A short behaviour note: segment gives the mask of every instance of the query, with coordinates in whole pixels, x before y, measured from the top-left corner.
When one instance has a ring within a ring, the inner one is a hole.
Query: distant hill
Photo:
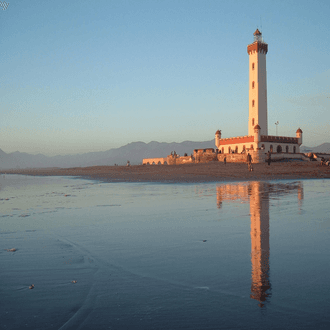
[[[301,152],[305,153],[309,152],[320,153],[329,153],[330,155],[330,143],[324,143],[320,145],[315,147],[311,147],[303,146],[303,144],[300,148]]]
[[[116,164],[123,165],[129,160],[132,165],[141,164],[143,158],[150,158],[165,157],[173,151],[180,155],[188,154],[192,154],[194,149],[211,148],[215,148],[214,140],[201,142],[186,141],[179,143],[169,143],[153,141],[149,143],[139,142],[133,142],[119,148],[115,148],[100,152],[92,152],[81,154],[49,157],[41,154],[36,155],[20,152],[16,152],[7,154],[0,149],[0,169],[19,168],[34,168],[57,167],[67,168],[68,167],[80,167],[100,165],[112,165]],[[303,153],[309,152],[326,153],[330,153],[330,143],[324,143],[316,147],[312,147],[300,146]]]
[[[308,147],[303,145],[301,145],[300,150],[303,154],[304,153],[312,152],[313,147],[312,149],[312,147]]]
[[[154,141],[149,143],[139,142],[134,142],[118,148],[114,148],[103,152],[92,152],[81,154],[49,157],[41,154],[35,155],[20,152],[16,152],[7,154],[0,149],[0,169],[19,168],[34,168],[57,167],[80,167],[99,165],[115,165],[113,164],[125,165],[128,159],[132,165],[137,164],[142,164],[142,158],[166,157],[173,151],[180,155],[188,154],[192,154],[194,149],[205,148],[215,148],[214,140],[202,142],[185,141],[181,143],[162,143]]]
[[[329,153],[330,155],[330,143],[324,143],[316,147],[312,148],[313,152],[316,153]]]

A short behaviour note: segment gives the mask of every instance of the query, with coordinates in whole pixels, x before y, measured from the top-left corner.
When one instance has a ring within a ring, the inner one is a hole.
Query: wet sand
[[[247,164],[237,163],[229,163],[209,162],[211,163],[198,164],[176,165],[171,166],[165,165],[151,165],[147,166],[143,165],[129,166],[102,166],[63,168],[27,169],[3,170],[0,173],[45,176],[75,176],[87,179],[94,179],[109,182],[200,182],[243,181],[252,180],[314,179],[319,179],[330,178],[330,166],[322,166],[317,162],[294,162],[282,163],[278,162],[272,163],[269,167],[266,163],[262,164],[253,164],[254,172],[249,172]]]
[[[0,248],[2,288],[1,293],[3,304],[0,310],[1,329],[216,329],[220,328],[233,329],[279,329],[284,323],[288,329],[328,329],[330,321],[327,306],[329,286],[327,279],[330,269],[327,254],[330,236],[327,205],[329,201],[328,180],[307,180],[298,182],[259,184],[255,182],[216,184],[145,184],[99,183],[67,177],[41,177],[4,175],[0,179],[8,187],[0,190],[1,212]],[[143,171],[145,180],[177,179],[178,183],[198,175],[199,180],[229,180],[219,174],[232,174],[234,167],[252,178],[245,164],[218,164],[188,166],[112,167],[80,169],[87,177],[104,178],[108,174],[112,175],[109,180],[137,180],[136,176]],[[82,175],[75,169],[47,169],[23,174]],[[270,245],[270,264],[267,260],[269,253],[262,254],[262,265],[252,256],[253,241],[258,247]],[[286,169],[273,163],[270,168],[261,164],[258,172]],[[308,171],[322,174],[322,169],[314,163]],[[209,176],[214,172],[218,177]],[[320,285],[315,285],[315,277]]]

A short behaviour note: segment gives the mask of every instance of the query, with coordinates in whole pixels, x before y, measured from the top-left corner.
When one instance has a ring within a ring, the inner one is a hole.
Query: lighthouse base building
[[[249,107],[248,130],[249,135],[229,138],[221,138],[221,130],[217,130],[215,134],[215,143],[216,149],[195,149],[193,155],[181,157],[175,154],[163,158],[143,159],[143,164],[180,164],[205,162],[217,160],[222,162],[226,158],[226,162],[246,162],[248,152],[252,157],[252,163],[258,163],[265,162],[267,157],[271,157],[272,161],[283,159],[308,159],[304,155],[300,153],[300,146],[302,143],[302,130],[298,127],[295,137],[281,136],[274,136],[268,135],[267,84],[266,57],[268,50],[268,44],[263,41],[262,34],[258,29],[254,33],[254,41],[246,47],[249,55]]]
[[[254,42],[248,45],[247,49],[249,56],[249,106],[248,135],[244,136],[222,139],[220,129],[215,134],[215,143],[217,150],[218,158],[221,162],[225,156],[227,161],[243,161],[245,155],[249,152],[252,157],[253,162],[264,162],[270,153],[272,159],[285,158],[301,158],[300,151],[300,146],[302,143],[302,129],[297,129],[295,137],[279,136],[274,136],[268,135],[267,108],[267,86],[266,55],[268,51],[268,45],[263,40],[261,32],[257,29],[254,33]]]
[[[252,135],[229,138],[221,139],[221,132],[219,129],[215,135],[215,141],[217,157],[218,161],[223,161],[225,156],[227,162],[242,162],[246,161],[246,156],[248,152],[252,157],[252,162],[255,163],[265,162],[270,153],[272,160],[289,159],[307,159],[304,155],[300,154],[300,146],[302,143],[302,130],[299,128],[296,132],[296,137],[279,136],[261,135],[260,133],[261,127],[257,124],[254,128],[254,134]]]

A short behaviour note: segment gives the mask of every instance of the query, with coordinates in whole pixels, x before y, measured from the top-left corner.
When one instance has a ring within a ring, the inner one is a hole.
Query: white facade
[[[221,138],[221,132],[219,129],[215,135],[215,144],[220,154],[239,154],[249,152],[258,153],[258,162],[262,162],[263,156],[267,153],[281,153],[285,159],[291,157],[284,154],[291,154],[300,153],[300,146],[302,143],[302,129],[298,129],[295,137],[273,136],[268,136],[267,99],[267,82],[266,59],[266,55],[268,51],[268,45],[263,41],[261,32],[257,29],[254,33],[254,42],[248,45],[247,49],[249,56],[249,105],[248,136],[233,137],[225,139]]]
[[[249,62],[249,116],[248,135],[253,135],[255,125],[261,126],[261,135],[268,135],[267,112],[267,84],[266,61],[266,56],[268,49],[268,45],[262,41],[261,33],[258,29],[254,35],[256,40],[248,46]]]

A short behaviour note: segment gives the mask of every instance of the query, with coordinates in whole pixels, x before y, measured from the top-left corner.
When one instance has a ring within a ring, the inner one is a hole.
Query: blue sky
[[[253,33],[258,26],[269,46],[267,57],[268,118],[269,134],[275,134],[275,122],[279,120],[278,135],[294,136],[298,126],[303,130],[303,145],[314,146],[330,141],[330,72],[329,61],[330,1],[200,1],[190,0],[136,1],[32,0],[11,0],[6,10],[0,10],[1,77],[0,82],[0,149],[6,152],[16,151],[54,155],[106,150],[137,141],[181,142],[186,140],[204,141],[213,139],[216,130],[221,128],[223,137],[248,135],[248,57],[246,46],[253,41]]]

